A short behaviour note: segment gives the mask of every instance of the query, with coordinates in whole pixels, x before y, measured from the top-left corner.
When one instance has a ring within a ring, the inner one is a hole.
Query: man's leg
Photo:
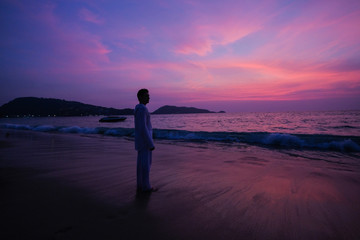
[[[150,190],[151,188],[149,177],[150,167],[151,169],[152,156],[152,152],[150,151],[138,151],[137,170],[137,185],[139,190],[139,188],[143,191]]]
[[[142,190],[142,173],[141,169],[142,169],[141,159],[141,155],[139,151],[138,150],[137,161],[137,190],[140,191]]]

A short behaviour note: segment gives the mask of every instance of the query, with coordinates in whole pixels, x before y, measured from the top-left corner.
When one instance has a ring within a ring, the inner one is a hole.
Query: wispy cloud
[[[93,23],[97,24],[101,24],[104,23],[104,20],[97,15],[93,13],[93,12],[86,8],[81,8],[79,12],[79,16],[82,20]]]
[[[84,72],[98,70],[101,64],[109,63],[108,54],[112,51],[102,43],[102,37],[88,31],[75,22],[71,22],[63,21],[62,16],[57,15],[57,5],[53,4],[44,4],[37,8],[37,12],[30,9],[24,9],[24,16],[32,20],[37,29],[32,29],[40,34],[33,34],[32,38],[27,41],[32,45],[27,48],[28,57],[38,58],[44,65],[38,68],[39,71],[44,71],[57,73],[62,72]]]
[[[237,25],[215,24],[217,25],[211,25],[195,26],[187,31],[187,37],[182,41],[175,46],[174,52],[181,54],[196,54],[202,56],[204,56],[212,52],[216,46],[223,46],[234,42],[260,29],[260,27],[255,25],[253,26],[247,26],[244,24],[243,26]]]
[[[262,29],[266,21],[273,16],[273,14],[270,9],[266,10],[264,9],[264,5],[250,4],[249,9],[244,10],[246,4],[234,1],[232,4],[232,8],[224,7],[223,2],[195,4],[196,8],[192,12],[187,15],[186,23],[175,26],[176,30],[174,36],[176,44],[174,50],[175,53],[184,54],[196,54],[201,56],[205,56],[213,52],[215,47],[228,45],[237,41],[249,35]]]

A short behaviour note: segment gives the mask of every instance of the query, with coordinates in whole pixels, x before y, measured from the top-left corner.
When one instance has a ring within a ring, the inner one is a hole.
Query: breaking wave
[[[155,139],[194,141],[212,141],[230,143],[243,143],[278,148],[309,149],[316,150],[350,152],[360,152],[360,136],[342,136],[332,135],[310,134],[292,134],[280,133],[258,132],[216,132],[194,131],[179,130],[153,129],[153,135]],[[96,128],[72,126],[59,126],[43,125],[35,126],[15,124],[1,124],[0,128],[11,129],[28,130],[44,132],[57,132],[66,133],[89,134],[99,134],[111,136],[128,137],[134,137],[134,128],[118,128],[96,127]]]

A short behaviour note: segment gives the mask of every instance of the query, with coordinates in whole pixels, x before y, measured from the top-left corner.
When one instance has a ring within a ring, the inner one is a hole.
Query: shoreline
[[[68,134],[57,134],[15,130],[0,129],[0,162],[2,193],[1,207],[2,239],[30,238],[43,239],[131,239],[143,237],[161,239],[309,239],[356,239],[360,237],[360,207],[358,203],[360,196],[360,173],[359,165],[345,166],[331,162],[317,161],[277,151],[244,145],[230,146],[211,144],[176,143],[157,141],[151,173],[151,181],[154,186],[159,187],[159,191],[147,197],[136,196],[135,181],[136,154],[132,141],[122,138]]]

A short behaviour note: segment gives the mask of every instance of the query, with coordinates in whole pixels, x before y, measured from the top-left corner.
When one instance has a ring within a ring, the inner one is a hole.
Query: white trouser
[[[152,151],[146,150],[142,151],[138,151],[137,162],[137,189],[143,191],[150,190],[151,188],[149,177],[150,170],[152,162]]]

